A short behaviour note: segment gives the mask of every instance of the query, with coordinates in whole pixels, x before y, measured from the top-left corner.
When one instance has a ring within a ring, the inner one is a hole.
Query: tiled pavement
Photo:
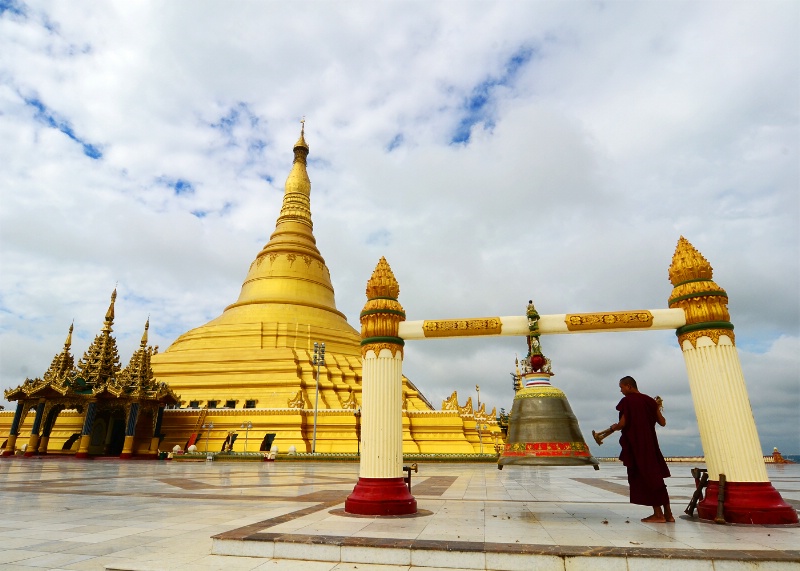
[[[800,527],[736,526],[708,523],[681,517],[673,524],[645,524],[639,521],[650,509],[629,504],[623,466],[603,463],[599,472],[587,467],[507,467],[501,472],[492,464],[421,464],[412,484],[420,514],[393,518],[355,517],[343,513],[343,502],[357,481],[358,465],[346,463],[230,463],[0,458],[0,570],[60,569],[127,570],[194,569],[340,571],[346,570],[521,569],[620,571],[679,570],[740,571],[800,569]],[[769,467],[769,477],[786,501],[800,508],[800,465]],[[689,464],[674,463],[668,484],[676,515],[682,514],[694,489]]]

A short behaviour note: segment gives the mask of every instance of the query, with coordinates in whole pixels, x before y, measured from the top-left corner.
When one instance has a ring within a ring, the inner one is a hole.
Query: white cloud
[[[0,384],[4,389],[43,373],[76,319],[75,353],[78,358],[100,328],[111,290],[119,281],[116,330],[123,362],[138,344],[144,321],[151,314],[151,340],[164,348],[179,334],[216,316],[236,298],[248,266],[274,228],[300,117],[306,115],[315,237],[332,273],[338,306],[356,326],[367,280],[382,254],[393,267],[409,319],[519,314],[532,297],[542,313],[665,307],[671,290],[666,274],[678,236],[685,235],[714,265],[716,282],[729,292],[731,314],[763,447],[800,452],[797,425],[800,373],[800,222],[798,5],[792,2],[730,3],[462,3],[350,3],[178,3],[28,3],[0,14]],[[701,452],[683,360],[672,332],[545,337],[542,344],[586,434],[613,421],[617,378],[630,373],[666,401],[669,426],[662,433],[663,449],[670,454]],[[436,406],[456,388],[464,400],[480,383],[483,402],[510,410],[513,355],[525,352],[524,341],[513,339],[409,342],[405,371]],[[471,126],[469,142],[450,144],[463,125]],[[175,193],[178,180],[191,185],[192,192]],[[98,160],[87,156],[86,144],[103,154]],[[597,454],[612,455],[613,442]]]

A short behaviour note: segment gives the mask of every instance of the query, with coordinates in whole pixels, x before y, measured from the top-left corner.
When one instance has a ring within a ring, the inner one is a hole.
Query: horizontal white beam
[[[543,335],[552,334],[588,333],[676,329],[686,324],[684,309],[674,309],[636,310],[571,314],[541,315],[538,321],[538,332]],[[524,316],[507,316],[436,320],[403,321],[399,325],[399,336],[406,340],[449,337],[501,336],[526,336],[530,334],[528,319]]]

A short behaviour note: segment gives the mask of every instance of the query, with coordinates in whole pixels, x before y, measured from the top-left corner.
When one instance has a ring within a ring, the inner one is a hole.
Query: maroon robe
[[[616,408],[625,419],[625,426],[622,430],[620,440],[621,449],[620,459],[627,468],[631,503],[650,506],[663,506],[670,503],[664,478],[671,476],[668,467],[660,450],[655,428],[657,417],[658,405],[654,399],[642,393],[631,393],[621,399]]]

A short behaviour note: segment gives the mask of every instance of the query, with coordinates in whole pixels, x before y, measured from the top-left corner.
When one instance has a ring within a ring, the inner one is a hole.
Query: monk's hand
[[[656,396],[655,399],[659,409],[663,409],[663,400],[660,396]]]

